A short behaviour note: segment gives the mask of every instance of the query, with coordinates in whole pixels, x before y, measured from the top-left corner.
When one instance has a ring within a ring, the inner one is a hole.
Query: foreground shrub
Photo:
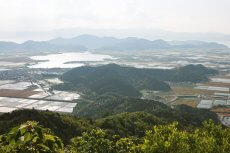
[[[0,136],[0,152],[9,153],[15,152],[26,153],[49,153],[62,152],[63,146],[63,144],[61,140],[56,136],[48,129],[42,127],[42,126],[38,125],[38,122],[30,121],[25,122],[27,123],[22,124],[19,126],[15,127],[8,133]]]

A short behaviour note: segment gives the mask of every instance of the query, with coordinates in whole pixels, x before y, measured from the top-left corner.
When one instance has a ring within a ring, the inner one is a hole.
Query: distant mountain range
[[[165,41],[160,39],[152,41],[150,40],[133,37],[123,38],[125,39],[120,39],[112,37],[99,37],[91,35],[81,35],[76,37],[68,39],[62,38],[56,38],[51,40],[45,41],[34,41],[30,40],[20,44],[13,42],[8,42],[0,41],[0,52],[17,51],[74,51],[97,50],[120,51],[136,51],[143,50],[164,49],[188,49],[192,48],[211,49],[221,49],[228,48],[227,46],[213,42],[193,41]]]

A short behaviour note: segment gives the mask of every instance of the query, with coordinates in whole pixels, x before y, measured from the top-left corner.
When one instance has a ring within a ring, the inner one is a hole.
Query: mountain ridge
[[[37,41],[29,40],[22,43],[18,43],[5,41],[0,41],[0,51],[74,51],[97,50],[121,51],[147,50],[164,49],[188,49],[192,48],[223,49],[229,48],[225,45],[214,42],[206,42],[197,40],[181,41],[166,41],[162,39],[151,40],[135,37],[120,38],[110,37],[101,37],[90,35],[84,34],[86,35],[81,35],[71,38],[65,38],[59,37],[45,41]]]

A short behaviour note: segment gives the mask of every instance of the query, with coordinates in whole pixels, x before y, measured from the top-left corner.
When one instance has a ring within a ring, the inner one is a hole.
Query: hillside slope
[[[105,96],[100,96],[87,99],[83,99],[80,101],[78,101],[78,105],[74,108],[73,114],[78,116],[90,118],[101,118],[122,113],[127,112],[143,112],[151,114],[156,117],[167,123],[177,121],[182,125],[186,127],[187,126],[200,126],[203,121],[210,119],[214,120],[215,122],[219,122],[216,114],[208,110],[205,110],[194,108],[184,105],[177,106],[173,109],[163,103],[152,100],[148,100],[136,98],[107,95],[103,95]]]
[[[74,112],[75,116],[70,115],[60,114],[52,112],[47,111],[27,110],[19,110],[4,114],[0,115],[0,135],[9,132],[10,129],[23,123],[29,120],[37,121],[41,125],[50,129],[59,137],[62,139],[65,144],[69,143],[70,139],[77,136],[81,136],[83,132],[91,131],[91,130],[96,128],[100,128],[107,131],[111,135],[118,135],[121,137],[126,137],[133,136],[140,137],[144,136],[146,130],[150,130],[153,125],[160,125],[172,123],[174,120],[180,123],[179,128],[188,130],[200,127],[203,121],[210,119],[214,120],[217,123],[219,123],[217,116],[213,113],[207,110],[199,110],[186,106],[181,107],[174,110],[163,104],[155,101],[149,101],[138,99],[117,98],[111,99],[111,97],[107,98],[103,97],[96,101],[95,102],[86,104],[82,110],[78,106],[75,111],[79,109],[79,112]],[[83,117],[76,117],[76,116],[85,116]]]
[[[162,81],[156,79],[152,76],[135,68],[127,67],[122,67],[118,65],[114,64],[107,65],[96,67],[89,67],[87,66],[73,69],[67,72],[60,77],[65,82],[64,86],[68,86],[65,88],[85,88],[90,90],[99,94],[103,94],[107,92],[111,92],[126,96],[130,96],[137,97],[141,96],[140,90],[144,89],[155,90],[170,91],[170,86],[166,83]]]
[[[29,120],[37,121],[38,122],[45,127],[49,128],[50,129],[58,136],[63,139],[63,140],[66,144],[73,136],[77,136],[81,135],[81,133],[87,130],[91,127],[88,120],[86,119],[76,117],[69,115],[60,114],[47,111],[27,110],[19,110],[11,113],[7,113],[2,115],[0,115],[0,134],[2,134],[6,132],[9,132],[9,129],[20,124]]]
[[[147,89],[147,90],[164,91],[170,91],[170,86],[165,82],[192,82],[194,83],[208,81],[208,75],[213,75],[219,73],[215,70],[207,68],[202,65],[189,65],[182,67],[168,70],[162,69],[142,69],[131,67],[120,66],[115,64],[109,64],[101,66],[94,67],[86,66],[75,68],[63,74],[60,79],[64,81],[64,84],[53,87],[60,90],[80,90],[89,93],[94,92],[98,94],[104,94],[109,92],[114,93],[125,96],[137,97],[141,96],[140,90]]]

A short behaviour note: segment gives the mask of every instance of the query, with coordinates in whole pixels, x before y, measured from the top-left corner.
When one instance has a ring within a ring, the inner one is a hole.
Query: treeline
[[[224,152],[229,151],[229,129],[220,125],[216,114],[208,110],[202,110],[183,105],[178,106],[173,109],[162,103],[152,100],[146,100],[137,98],[125,97],[110,94],[98,96],[88,96],[80,100],[72,115],[62,114],[46,111],[39,111],[34,109],[30,110],[18,110],[11,113],[6,113],[0,116],[0,152],[18,153],[19,152],[38,152],[51,153],[55,152],[78,153],[137,153],[160,152],[164,153],[190,152],[199,153],[203,152],[212,153]],[[211,118],[212,122],[205,122]]]
[[[133,137],[121,137],[118,135],[112,135],[112,136],[102,129],[95,129],[82,133],[83,135],[72,138],[69,144],[63,146],[62,140],[58,137],[50,130],[39,125],[38,122],[34,122],[28,121],[14,128],[8,133],[0,135],[0,152],[9,153],[21,153],[19,152],[28,153],[225,153],[230,152],[230,128],[224,128],[220,125],[216,125],[210,120],[205,122],[204,122],[202,127],[191,131],[179,130],[176,122],[166,125],[161,125],[153,126],[152,130],[145,131],[145,135],[141,138]]]
[[[103,65],[103,66],[96,67],[82,66],[84,67],[75,68],[63,74],[61,78],[64,82],[64,84],[60,84],[53,87],[53,88],[61,90],[79,90],[83,92],[88,94],[93,92],[97,94],[114,93],[125,96],[137,97],[141,96],[140,90],[147,89],[147,90],[164,91],[168,91],[172,88],[165,82],[199,82],[208,81],[208,75],[213,75],[219,73],[215,70],[207,68],[202,65],[189,65],[179,68],[169,70],[159,69],[140,69],[132,67],[125,67],[114,64]]]
[[[155,125],[165,125],[174,122],[179,122],[179,129],[189,130],[200,127],[205,120],[212,119],[215,123],[219,123],[217,115],[209,110],[202,110],[183,105],[177,107],[173,109],[162,103],[151,100],[145,100],[134,98],[111,96],[111,98],[100,97],[95,101],[85,101],[79,102],[72,115],[62,114],[47,111],[29,110],[19,110],[0,115],[0,134],[8,132],[11,128],[29,120],[37,121],[43,126],[49,128],[59,137],[63,140],[64,144],[67,144],[73,136],[80,136],[84,132],[97,128],[105,130],[111,135],[118,135],[122,137],[143,137],[146,130],[150,130]]]
[[[203,123],[203,126],[200,128],[189,132],[187,131],[177,129],[177,123],[175,122],[171,124],[165,125],[161,125],[153,126],[152,130],[145,131],[145,135],[141,138],[129,137],[124,137],[122,138],[116,135],[110,136],[104,131],[100,129],[93,130],[89,132],[85,132],[81,137],[77,137],[72,139],[70,145],[68,145],[66,151],[78,153],[79,152],[86,152],[103,153],[101,152],[110,153],[225,153],[230,152],[230,129],[225,129],[219,125],[215,125],[211,120]]]

